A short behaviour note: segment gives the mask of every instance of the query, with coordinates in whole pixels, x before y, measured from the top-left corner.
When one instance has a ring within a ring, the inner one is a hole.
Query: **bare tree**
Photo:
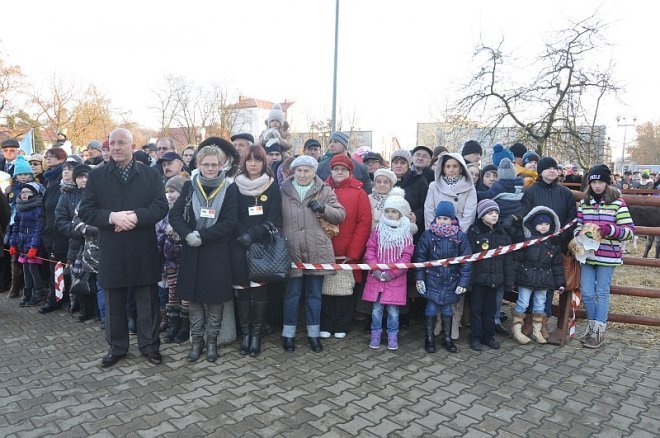
[[[75,105],[76,93],[74,83],[54,75],[49,83],[47,91],[43,93],[33,88],[31,93],[32,97],[32,102],[35,106],[37,112],[34,119],[39,120],[41,125],[51,129],[56,132],[60,131],[66,128],[74,117],[73,109]]]
[[[5,63],[4,59],[0,58],[0,119],[5,118],[16,111],[16,106],[18,103],[19,97],[25,89],[24,75],[23,74],[20,67],[16,65],[9,65]]]
[[[503,39],[496,47],[482,42],[475,52],[475,58],[484,58],[479,69],[464,88],[465,94],[455,105],[455,113],[467,120],[476,117],[493,131],[505,123],[512,124],[518,129],[518,140],[530,142],[540,154],[545,154],[549,146],[574,152],[582,163],[586,163],[584,149],[593,150],[601,129],[596,123],[599,106],[604,95],[617,92],[618,88],[612,80],[612,64],[602,69],[591,58],[607,44],[601,35],[606,26],[595,14],[554,34],[554,39],[546,43],[543,52],[528,65],[522,65],[519,61],[513,62],[503,49]],[[512,79],[516,75],[523,75],[530,72],[527,78],[516,84]]]
[[[167,136],[172,123],[177,115],[178,107],[178,101],[176,97],[179,92],[179,89],[186,80],[180,76],[167,75],[164,79],[164,83],[158,88],[151,90],[156,100],[156,105],[150,108],[157,112],[160,120],[160,136]]]

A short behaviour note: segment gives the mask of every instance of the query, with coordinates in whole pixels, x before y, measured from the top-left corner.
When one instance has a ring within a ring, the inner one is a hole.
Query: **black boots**
[[[322,351],[323,349],[321,342],[320,337],[308,337],[308,342],[309,340],[310,347],[313,352],[318,353]]]
[[[182,343],[188,341],[190,334],[190,328],[189,309],[181,309],[180,315],[181,323],[180,328],[173,341],[177,343]]]
[[[160,311],[160,319],[159,332],[165,332],[168,328],[169,320],[169,316],[168,312],[166,308],[161,308]]]
[[[200,336],[201,337],[194,336],[191,342],[190,351],[187,357],[188,362],[196,362],[199,358],[204,348],[204,338]],[[217,342],[217,337],[216,340]]]
[[[436,351],[435,341],[434,337],[434,333],[435,317],[431,316],[425,316],[425,351],[428,353],[435,353]]]
[[[30,307],[39,305],[40,304],[46,300],[46,294],[45,289],[41,288],[42,289],[34,289],[32,290],[32,294],[30,300],[30,301],[25,305]]]
[[[443,337],[442,341],[443,345],[448,352],[455,353],[457,352],[457,348],[454,344],[451,336],[452,322],[453,316],[441,316],[442,327],[443,333]]]
[[[172,307],[168,309],[168,329],[166,334],[163,340],[164,343],[172,343],[176,337],[179,332],[181,327],[181,323],[180,310],[178,307]]]
[[[266,311],[268,305],[268,301],[255,301],[253,304],[253,314],[254,318],[251,330],[251,336],[249,352],[250,357],[257,357],[261,351],[261,345],[262,335]]]
[[[218,359],[217,342],[217,336],[208,336],[207,343],[207,353],[206,357],[208,362],[214,362]]]
[[[282,336],[282,343],[283,349],[287,352],[294,352],[295,350],[295,338],[293,337],[288,337]]]
[[[250,336],[250,313],[251,301],[245,297],[240,296],[237,302],[238,306],[239,322],[242,338],[241,344],[239,348],[240,355],[245,355],[249,354],[251,341]],[[241,293],[248,294],[248,292],[242,291]]]

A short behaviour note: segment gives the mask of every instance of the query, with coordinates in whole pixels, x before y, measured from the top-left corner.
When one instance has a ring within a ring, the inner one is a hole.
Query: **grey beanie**
[[[397,158],[403,158],[407,161],[409,168],[412,164],[412,157],[409,151],[402,149],[398,149],[400,150],[397,150],[392,153],[390,161],[392,162]]]
[[[502,158],[499,164],[498,171],[498,178],[504,180],[511,180],[515,178],[516,174],[515,169],[512,162],[509,158]]]
[[[93,149],[98,150],[100,153],[102,150],[102,143],[98,140],[93,140],[88,143],[87,148],[90,149],[90,148]]]
[[[344,145],[344,148],[348,148],[349,140],[349,139],[348,135],[343,132],[339,131],[337,131],[332,133],[330,137],[330,141],[335,140],[339,142]]]
[[[165,190],[170,189],[178,192],[181,193],[184,184],[187,180],[188,179],[182,176],[178,175],[173,177],[168,180],[167,181],[165,185]]]

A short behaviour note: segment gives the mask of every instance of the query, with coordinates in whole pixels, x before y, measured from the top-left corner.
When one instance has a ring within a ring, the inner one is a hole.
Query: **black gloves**
[[[239,243],[247,248],[248,247],[253,243],[253,239],[250,233],[246,232],[239,237],[237,239],[238,243]]]
[[[322,204],[317,200],[313,200],[309,202],[308,207],[313,211],[319,214],[323,214],[325,210],[325,206]]]

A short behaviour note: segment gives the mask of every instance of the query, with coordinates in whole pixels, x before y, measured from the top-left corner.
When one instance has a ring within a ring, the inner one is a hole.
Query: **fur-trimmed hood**
[[[551,228],[548,234],[552,234],[558,231],[560,227],[560,222],[558,217],[556,213],[551,209],[547,207],[543,206],[538,206],[530,210],[528,214],[523,218],[522,226],[524,233],[525,238],[531,238],[533,228],[530,222],[532,219],[540,214],[547,214],[552,218],[553,222],[551,225]]]

